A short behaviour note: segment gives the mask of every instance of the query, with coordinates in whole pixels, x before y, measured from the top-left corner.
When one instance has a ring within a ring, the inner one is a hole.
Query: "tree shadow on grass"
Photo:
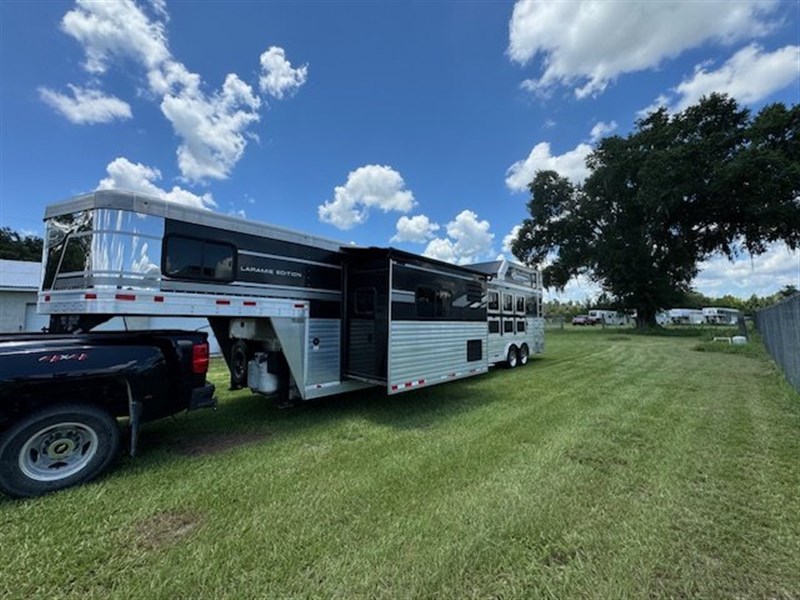
[[[253,394],[248,390],[222,393],[223,398],[217,411],[203,410],[145,424],[140,434],[139,443],[139,456],[163,452],[187,456],[202,456],[266,440],[273,437],[295,436],[309,429],[327,425],[332,422],[357,418],[399,430],[426,430],[449,420],[462,413],[495,401],[498,397],[491,392],[491,387],[480,383],[502,373],[491,372],[481,376],[388,396],[383,388],[377,387],[311,401],[300,401],[291,408],[277,409],[272,399]]]

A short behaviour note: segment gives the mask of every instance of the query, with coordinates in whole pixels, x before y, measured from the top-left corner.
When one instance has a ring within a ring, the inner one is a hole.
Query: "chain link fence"
[[[767,350],[782,369],[791,385],[800,393],[800,292],[783,301],[768,308],[757,311],[755,315],[755,325],[762,337]]]

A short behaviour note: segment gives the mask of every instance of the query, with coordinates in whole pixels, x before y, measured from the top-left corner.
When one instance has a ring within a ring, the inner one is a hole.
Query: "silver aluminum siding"
[[[454,374],[459,377],[470,375],[471,370],[487,370],[487,322],[395,321],[391,323],[390,367],[388,387],[390,391],[393,385],[402,386],[409,382],[425,381],[425,385],[447,381],[448,376]],[[467,362],[467,340],[481,339],[482,345],[482,358],[478,361]]]
[[[340,319],[308,319],[308,344],[306,350],[307,364],[305,384],[310,385],[340,381],[341,323]],[[319,344],[315,346],[312,341],[319,339]]]

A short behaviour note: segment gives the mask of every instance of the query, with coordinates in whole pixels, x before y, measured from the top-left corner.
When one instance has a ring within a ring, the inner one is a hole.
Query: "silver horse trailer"
[[[283,399],[311,399],[379,384],[391,394],[485,372],[490,364],[506,359],[512,365],[526,362],[529,352],[542,352],[539,273],[516,265],[489,272],[484,265],[461,267],[389,248],[361,248],[290,230],[121,191],[99,191],[46,207],[43,274],[37,310],[50,316],[51,331],[86,331],[117,315],[193,316],[207,318],[228,366],[233,388],[247,387]],[[515,355],[505,344],[502,357],[495,351],[494,310],[486,310],[489,287],[514,294],[513,311],[497,312],[499,319],[512,319],[511,330],[502,329],[508,343],[514,338]]]

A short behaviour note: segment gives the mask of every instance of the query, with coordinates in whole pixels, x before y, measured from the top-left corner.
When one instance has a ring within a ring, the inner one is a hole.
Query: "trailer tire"
[[[240,339],[236,339],[231,346],[231,362],[230,366],[231,384],[231,389],[240,389],[247,386],[248,352],[248,347],[246,342]]]
[[[522,344],[519,349],[518,354],[518,361],[520,366],[523,366],[527,364],[529,359],[529,349],[527,344]]]
[[[120,432],[116,420],[108,411],[96,406],[75,403],[53,405],[28,415],[0,435],[0,490],[11,497],[20,498],[37,496],[90,481],[106,470],[116,456],[120,441]]]
[[[518,356],[518,352],[516,346],[511,345],[508,350],[506,361],[507,368],[512,369],[516,367],[519,363]]]

